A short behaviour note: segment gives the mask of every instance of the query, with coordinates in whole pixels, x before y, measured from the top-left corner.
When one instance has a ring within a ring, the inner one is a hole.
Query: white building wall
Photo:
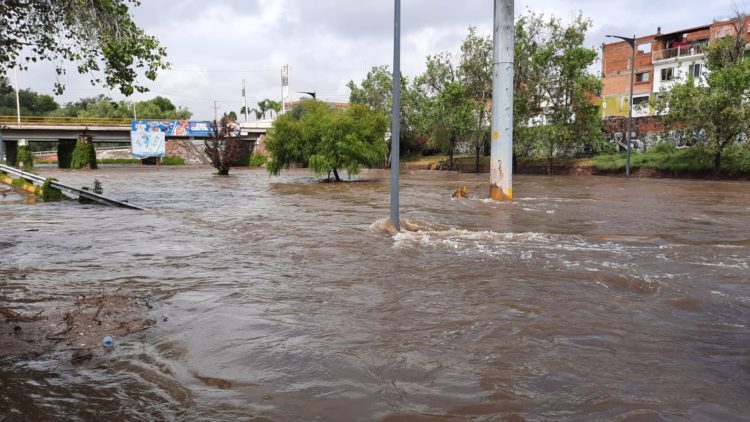
[[[687,81],[691,65],[697,64],[701,64],[700,79],[696,78],[699,84],[705,84],[706,64],[705,55],[683,58],[661,62],[654,64],[654,78],[653,91],[656,95],[663,90],[668,91],[672,89],[676,82],[682,82]],[[674,77],[673,80],[662,80],[662,70],[672,68]]]

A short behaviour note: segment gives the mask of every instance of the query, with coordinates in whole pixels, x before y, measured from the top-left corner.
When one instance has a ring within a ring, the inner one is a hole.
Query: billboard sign
[[[142,159],[152,157],[164,157],[166,148],[165,136],[165,132],[131,132],[131,153],[134,157]]]
[[[131,133],[158,132],[162,132],[168,137],[211,137],[213,122],[207,121],[169,120],[131,120]],[[240,136],[240,127],[238,123],[234,122],[229,122],[230,136]]]

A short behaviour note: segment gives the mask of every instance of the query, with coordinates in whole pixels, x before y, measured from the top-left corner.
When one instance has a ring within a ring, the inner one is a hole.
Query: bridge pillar
[[[58,142],[57,152],[58,164],[58,168],[65,169],[71,167],[72,156],[76,146],[76,140],[66,139],[60,139]]]
[[[6,157],[6,164],[14,167],[18,164],[17,161],[18,141],[6,141],[5,143],[6,153],[5,151]]]

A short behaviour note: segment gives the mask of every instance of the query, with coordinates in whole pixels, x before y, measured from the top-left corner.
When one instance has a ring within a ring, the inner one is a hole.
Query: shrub
[[[93,143],[90,142],[90,137],[87,142],[83,137],[77,140],[75,149],[72,156],[70,167],[74,169],[79,169],[89,167],[96,170],[97,166],[96,153]]]
[[[267,162],[268,160],[266,156],[262,154],[258,153],[254,153],[250,155],[249,162],[249,166],[254,168],[264,166]]]
[[[181,157],[175,156],[166,156],[161,159],[161,164],[166,165],[185,165],[185,159]]]
[[[42,199],[47,202],[59,201],[63,199],[62,191],[51,186],[52,182],[58,180],[53,178],[46,178],[44,182],[43,187]]]
[[[29,171],[33,170],[33,155],[27,146],[18,146],[17,161],[18,163],[22,163],[23,165],[22,167],[24,171]]]

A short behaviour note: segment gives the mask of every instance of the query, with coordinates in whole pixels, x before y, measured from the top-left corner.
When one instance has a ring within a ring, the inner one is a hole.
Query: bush
[[[250,155],[249,162],[249,166],[253,168],[260,167],[264,166],[267,162],[268,160],[266,156],[262,154],[258,153],[254,153]]]
[[[44,182],[43,187],[42,199],[47,202],[59,201],[63,199],[62,191],[51,186],[52,182],[58,180],[53,178],[46,178]]]
[[[97,168],[96,152],[93,143],[89,142],[85,142],[81,137],[76,141],[76,146],[72,156],[70,167],[74,169],[81,169],[89,166],[92,170]]]
[[[176,156],[166,156],[161,159],[161,164],[166,165],[185,165],[185,161],[184,158]]]
[[[27,146],[19,146],[17,154],[17,162],[23,164],[22,169],[25,171],[29,171],[33,170],[33,155]]]

